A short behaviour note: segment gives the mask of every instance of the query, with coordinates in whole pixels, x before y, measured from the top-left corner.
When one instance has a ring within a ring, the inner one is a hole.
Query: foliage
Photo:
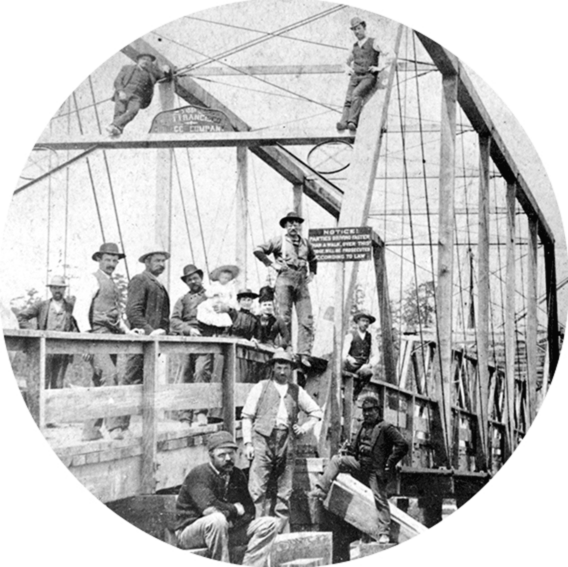
[[[42,298],[38,290],[34,288],[28,288],[23,295],[13,298],[10,302],[10,306],[12,310],[16,315],[28,308],[32,306],[42,300]]]
[[[400,315],[400,327],[403,332],[414,332],[421,328],[431,327],[435,325],[435,286],[434,281],[424,281],[416,287],[412,284],[408,286],[403,297],[399,311]]]

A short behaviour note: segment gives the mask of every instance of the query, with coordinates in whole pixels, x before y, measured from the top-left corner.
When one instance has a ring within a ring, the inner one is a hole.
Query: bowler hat
[[[380,408],[380,403],[377,397],[376,397],[372,395],[368,395],[363,398],[362,402],[361,407],[368,407],[366,408],[375,407]]]
[[[203,271],[192,264],[188,264],[190,265],[186,265],[183,269],[183,274],[180,278],[181,280],[185,282],[188,277],[196,273],[198,274],[200,278],[203,278]]]
[[[239,290],[237,294],[237,300],[241,299],[243,297],[248,297],[252,299],[259,297],[259,295],[248,288],[244,288],[244,289]]]
[[[214,433],[210,435],[208,439],[207,446],[208,451],[211,451],[217,448],[229,448],[238,449],[238,446],[235,441],[233,437],[229,432],[225,431],[220,431]]]
[[[139,54],[138,54],[136,58],[136,61],[143,57],[147,57],[151,59],[153,60],[151,61],[156,61],[156,57],[153,54],[149,53],[143,52]]]
[[[274,294],[275,296],[274,288],[269,286],[264,286],[260,288],[259,293],[259,303],[261,303],[274,300]]]
[[[283,363],[289,363],[292,367],[296,366],[296,362],[292,354],[282,349],[278,349],[273,355],[273,357],[267,362],[270,364],[274,364],[278,362]]]
[[[160,248],[156,246],[151,249],[151,251],[147,252],[144,254],[139,258],[139,262],[144,263],[149,256],[156,254],[160,254],[165,255],[166,259],[170,259],[170,253],[166,251],[160,249]]]
[[[227,272],[231,273],[232,279],[236,278],[240,272],[239,266],[234,265],[225,265],[215,268],[209,275],[210,281],[218,281],[219,277],[222,272]]]
[[[295,212],[293,211],[292,211],[287,213],[284,217],[280,219],[279,223],[282,228],[284,228],[287,221],[293,220],[298,221],[303,224],[304,220],[304,219]]]
[[[376,318],[368,312],[364,310],[363,310],[356,312],[353,318],[354,322],[356,322],[361,318],[366,318],[370,321],[370,325],[376,321]]]
[[[362,25],[366,26],[366,22],[362,19],[361,18],[356,16],[357,17],[353,17],[350,22],[350,29],[354,30],[357,26],[362,24]]]
[[[65,277],[58,275],[54,275],[51,279],[50,283],[47,284],[47,287],[67,287],[68,285],[66,281]]]
[[[118,245],[115,243],[104,243],[100,246],[99,250],[92,255],[92,259],[95,261],[99,261],[101,256],[104,254],[109,254],[118,256],[119,260],[125,258],[125,254],[119,251]]]

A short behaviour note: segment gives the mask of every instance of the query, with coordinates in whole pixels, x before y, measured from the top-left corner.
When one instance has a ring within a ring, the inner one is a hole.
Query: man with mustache
[[[298,321],[298,342],[297,349],[301,362],[306,366],[310,366],[309,358],[312,349],[314,337],[312,307],[310,294],[308,286],[317,272],[317,261],[315,253],[309,240],[301,236],[301,226],[304,220],[301,216],[294,212],[290,212],[280,220],[279,224],[284,230],[284,234],[256,247],[253,253],[257,258],[268,267],[272,267],[278,273],[275,284],[275,297],[277,314],[282,320],[287,330],[287,336],[291,338],[292,311],[294,305]],[[268,257],[272,255],[273,261]]]
[[[187,475],[180,490],[176,503],[177,523],[175,532],[179,546],[183,549],[207,547],[212,559],[227,563],[231,562],[230,552],[232,547],[247,544],[246,552],[241,564],[256,567],[266,567],[272,545],[278,532],[279,522],[275,517],[259,517],[255,519],[255,508],[247,488],[246,478],[243,472],[234,466],[238,446],[230,432],[220,431],[210,435],[207,445],[210,461],[194,467]]]
[[[165,270],[166,262],[170,257],[169,252],[161,250],[157,246],[151,251],[144,254],[138,260],[145,265],[145,270],[131,279],[128,285],[128,292],[126,310],[127,319],[131,329],[136,333],[157,336],[167,334],[169,330],[169,320],[170,304],[168,292],[158,278]],[[143,383],[143,355],[136,354],[127,356],[126,368],[123,385],[139,384]],[[114,429],[121,430],[113,432],[113,439],[122,439],[125,431],[129,429],[130,416],[122,416],[116,420]]]

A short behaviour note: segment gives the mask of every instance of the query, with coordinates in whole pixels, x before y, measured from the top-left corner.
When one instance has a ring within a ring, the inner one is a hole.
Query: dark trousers
[[[371,488],[378,513],[379,535],[385,534],[389,536],[391,518],[386,489],[387,484],[386,479],[381,477],[379,473],[363,470],[355,457],[349,456],[335,455],[331,459],[322,476],[318,481],[318,485],[324,492],[328,492],[333,481],[339,473],[348,473],[367,486]]]
[[[347,123],[351,122],[357,125],[363,104],[363,100],[371,91],[375,85],[377,76],[371,73],[361,74],[353,73],[350,77],[345,100],[341,122]]]
[[[115,96],[115,104],[113,124],[122,131],[126,125],[133,120],[141,108],[141,99],[133,94],[125,100],[120,100],[116,94]]]
[[[59,389],[63,388],[66,371],[68,366],[73,358],[72,356],[63,354],[46,355],[45,384],[46,389]]]

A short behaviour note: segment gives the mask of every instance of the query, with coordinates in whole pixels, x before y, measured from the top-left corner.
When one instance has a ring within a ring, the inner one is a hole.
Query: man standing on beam
[[[268,267],[272,267],[277,273],[275,285],[275,294],[277,315],[281,318],[287,330],[287,336],[291,338],[292,308],[295,305],[298,322],[298,344],[296,350],[299,354],[301,362],[304,366],[310,366],[309,358],[312,349],[314,337],[312,307],[310,294],[308,286],[317,272],[317,259],[309,239],[301,237],[301,226],[304,220],[301,216],[294,212],[290,212],[279,221],[280,226],[284,229],[284,233],[256,247],[253,253],[257,258]],[[274,261],[269,258],[272,254]]]
[[[378,74],[392,63],[387,51],[383,50],[375,38],[366,36],[366,22],[358,17],[353,17],[350,26],[357,40],[353,45],[352,50],[346,62],[347,72],[350,76],[342,116],[336,127],[340,131],[348,129],[352,132],[356,131],[364,99],[376,85]],[[380,58],[384,58],[384,63],[381,68],[379,64]]]

